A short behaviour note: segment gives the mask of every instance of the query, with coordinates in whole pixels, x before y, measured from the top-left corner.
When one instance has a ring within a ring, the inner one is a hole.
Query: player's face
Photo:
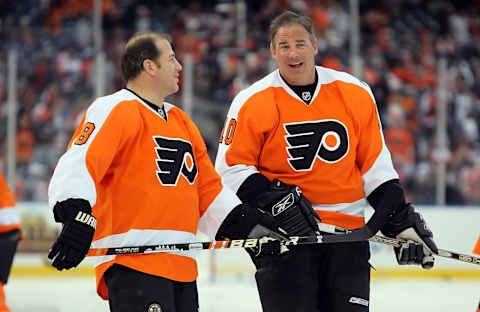
[[[315,56],[318,52],[317,43],[311,41],[309,32],[302,26],[298,24],[292,24],[280,27],[274,37],[270,45],[271,54],[278,64],[281,73],[288,83],[294,85],[306,85],[315,82]]]
[[[161,39],[156,42],[158,48],[161,52],[160,56],[157,60],[157,77],[159,92],[164,93],[164,96],[167,96],[177,92],[179,89],[178,85],[180,72],[183,68],[176,58],[171,46],[171,45],[167,40]]]

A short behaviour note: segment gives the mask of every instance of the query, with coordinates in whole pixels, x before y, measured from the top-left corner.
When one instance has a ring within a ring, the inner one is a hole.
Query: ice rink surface
[[[375,279],[372,284],[370,312],[417,312],[426,312],[433,311],[437,312],[468,311],[474,312],[480,298],[480,289],[478,280],[405,279]],[[7,302],[13,312],[81,312],[108,311],[108,304],[96,295],[94,277],[21,277],[11,278],[5,289],[7,296]],[[200,312],[261,312],[260,305],[253,278],[243,277],[219,280],[213,283],[207,280],[199,279]]]

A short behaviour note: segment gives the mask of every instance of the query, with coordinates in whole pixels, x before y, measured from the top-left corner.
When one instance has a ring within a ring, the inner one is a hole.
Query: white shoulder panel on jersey
[[[58,202],[71,198],[81,198],[89,201],[92,207],[95,205],[97,197],[95,183],[88,170],[85,159],[89,147],[111,112],[120,102],[137,99],[136,96],[124,89],[112,94],[96,99],[87,110],[85,121],[94,123],[96,128],[84,145],[75,145],[74,143],[66,153],[62,155],[58,162],[48,188],[48,203],[51,208]]]
[[[345,72],[342,72],[319,66],[315,66],[318,74],[319,84],[327,84],[339,80],[347,83],[351,83],[356,85],[366,90],[372,99],[373,103],[377,103],[376,102],[370,87],[366,83],[362,81],[350,74]]]
[[[237,117],[239,112],[241,108],[248,100],[250,98],[257,93],[262,91],[270,87],[282,87],[281,81],[278,79],[279,75],[277,74],[278,70],[273,72],[261,79],[257,81],[250,86],[245,89],[241,90],[234,98],[230,107],[227,115],[229,119],[233,117]]]

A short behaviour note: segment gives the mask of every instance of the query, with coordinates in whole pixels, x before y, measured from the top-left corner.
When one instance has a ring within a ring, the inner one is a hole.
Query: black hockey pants
[[[257,269],[255,276],[262,306],[264,312],[369,312],[370,274],[370,251],[368,242],[352,243],[321,244],[295,247],[295,249],[277,256],[268,255],[253,259]]]
[[[108,290],[109,298],[109,303],[111,312],[197,312],[199,306],[197,288],[196,282],[180,282],[171,280],[161,277],[151,275],[131,269],[127,267],[115,264],[107,270],[104,276]]]

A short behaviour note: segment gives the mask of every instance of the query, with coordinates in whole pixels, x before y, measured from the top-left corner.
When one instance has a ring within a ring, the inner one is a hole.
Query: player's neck
[[[310,85],[316,82],[317,74],[315,69],[314,67],[310,74],[303,75],[299,77],[292,77],[287,73],[285,73],[280,70],[280,74],[284,81],[288,84],[292,86],[305,86]]]
[[[164,97],[158,94],[158,93],[159,92],[143,83],[141,83],[135,80],[131,81],[129,81],[126,86],[126,87],[134,92],[139,96],[153,104],[159,107],[163,107]]]

